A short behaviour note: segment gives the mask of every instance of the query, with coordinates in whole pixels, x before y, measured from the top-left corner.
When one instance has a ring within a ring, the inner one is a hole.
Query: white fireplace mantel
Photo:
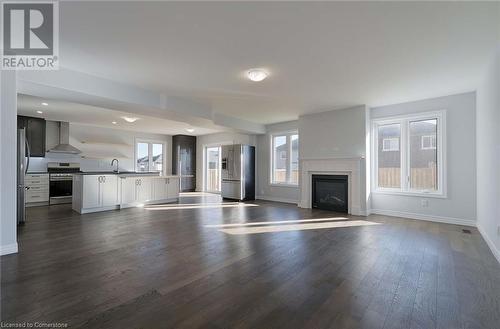
[[[300,186],[300,200],[299,207],[306,208],[311,208],[312,190],[312,174],[331,175],[348,175],[348,214],[366,216],[367,214],[366,199],[365,158],[317,158],[319,159],[302,158],[300,162],[301,181]]]

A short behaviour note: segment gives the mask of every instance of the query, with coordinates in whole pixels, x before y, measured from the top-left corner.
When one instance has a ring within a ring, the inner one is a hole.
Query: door
[[[221,176],[222,180],[230,179],[229,171],[230,163],[229,165],[230,158],[230,154],[232,151],[232,145],[223,145],[221,148]]]
[[[138,179],[137,194],[137,202],[146,202],[150,200],[151,198],[152,187],[151,184],[152,178],[143,177]]]
[[[136,184],[138,181],[138,179],[134,177],[126,177],[124,178],[120,178],[121,186],[121,204],[131,204],[135,202],[136,198],[136,188],[137,188]]]
[[[177,178],[169,178],[168,181],[168,187],[167,194],[167,198],[178,198],[179,196],[180,188],[179,183],[179,179]]]
[[[17,186],[17,223],[19,224],[25,222],[25,177],[26,169],[25,164],[26,160],[25,153],[25,129],[19,129],[17,137]]]
[[[106,175],[102,176],[101,183],[101,206],[105,207],[108,206],[114,206],[118,204],[118,189],[117,180],[118,178],[114,175]]]
[[[82,208],[94,208],[99,207],[100,203],[100,176],[94,175],[83,175],[83,183]]]
[[[239,145],[233,145],[232,157],[231,170],[231,179],[234,180],[241,180],[241,160],[242,154],[241,156],[242,149],[242,145],[238,144]]]
[[[154,179],[153,180],[153,196],[154,200],[163,200],[167,198],[168,178],[156,178]]]
[[[26,121],[26,135],[28,141],[30,145],[31,157],[45,157],[45,153],[46,151],[45,146],[46,126],[46,122],[44,119],[34,118],[29,117]]]
[[[205,191],[212,192],[221,192],[221,149],[220,145],[215,147],[206,147],[205,154],[205,187]]]
[[[238,200],[242,199],[241,192],[241,182],[239,181],[222,181],[222,196],[225,198],[236,199]]]
[[[173,152],[172,161],[172,173],[175,175],[182,175],[185,177],[181,177],[181,190],[184,192],[188,192],[195,191],[196,187],[196,136],[176,135],[172,137]]]

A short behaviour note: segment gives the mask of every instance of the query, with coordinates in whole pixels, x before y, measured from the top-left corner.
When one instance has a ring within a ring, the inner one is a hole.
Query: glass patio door
[[[220,145],[215,147],[206,147],[206,162],[205,166],[206,170],[205,175],[205,190],[208,192],[221,192],[221,163],[220,159],[221,155],[221,149]]]

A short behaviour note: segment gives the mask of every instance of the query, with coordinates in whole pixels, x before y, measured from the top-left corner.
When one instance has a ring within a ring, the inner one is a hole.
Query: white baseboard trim
[[[369,213],[365,210],[363,210],[359,207],[351,207],[350,212],[351,215],[360,216],[367,216],[368,214]]]
[[[397,217],[413,219],[429,221],[442,223],[459,225],[476,227],[476,221],[467,219],[463,219],[450,217],[430,215],[413,213],[396,211],[391,210],[375,209],[372,208],[370,211],[371,214],[377,214],[381,215]]]
[[[298,204],[298,200],[289,199],[283,198],[274,197],[270,196],[265,196],[260,195],[256,196],[256,199],[261,200],[262,200],[278,202],[294,204]]]
[[[477,227],[478,231],[479,231],[483,238],[486,242],[488,246],[499,263],[500,263],[500,250],[496,248],[495,244],[493,242],[485,232],[481,225],[478,224]]]
[[[19,252],[18,251],[18,244],[16,243],[14,243],[12,244],[0,246],[0,255],[5,255],[15,253]]]

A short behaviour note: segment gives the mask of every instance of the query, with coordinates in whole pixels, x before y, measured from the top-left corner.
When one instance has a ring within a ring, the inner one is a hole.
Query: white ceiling
[[[364,104],[376,106],[475,90],[485,64],[499,42],[500,2],[299,2],[183,2],[60,2],[60,62],[63,67],[156,91],[194,98],[212,104],[213,111],[264,124],[296,119],[303,114]],[[271,74],[267,80],[257,84],[246,80],[242,73],[252,67],[265,67]]]
[[[74,123],[132,131],[172,135],[180,134],[193,135],[203,135],[217,132],[223,129],[212,129],[204,127],[192,126],[186,123],[169,120],[148,116],[132,114],[129,112],[124,112],[86,105],[58,100],[41,98],[28,95],[18,94],[18,114],[35,117],[39,117],[55,121],[64,121]],[[139,118],[134,123],[130,123],[121,118],[125,116]],[[194,127],[195,131],[191,133],[185,129]],[[42,101],[48,103],[48,106],[41,105]],[[114,120],[118,124],[111,124]],[[37,113],[36,111],[42,111],[42,114]]]

